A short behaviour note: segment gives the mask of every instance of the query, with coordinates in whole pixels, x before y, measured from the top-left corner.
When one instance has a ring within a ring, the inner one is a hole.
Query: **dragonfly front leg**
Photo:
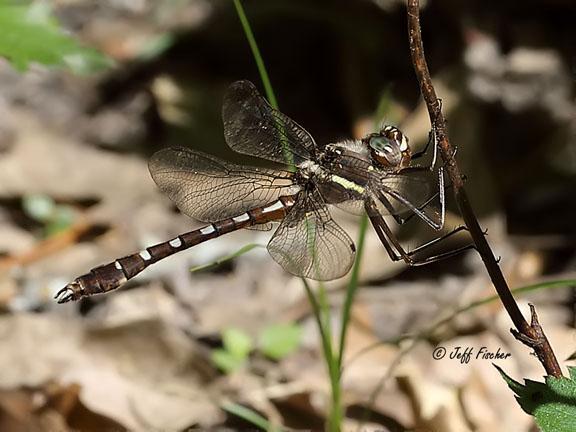
[[[438,169],[438,179],[439,187],[437,192],[427,199],[424,203],[417,207],[395,190],[388,188],[384,186],[380,189],[376,191],[377,198],[387,210],[389,214],[393,216],[396,222],[401,225],[407,222],[411,216],[416,215],[421,218],[424,222],[435,230],[439,230],[443,228],[445,217],[445,188],[442,168]],[[440,213],[434,221],[424,210],[437,196],[439,197]],[[400,216],[393,205],[383,191],[389,196],[406,207],[406,209],[413,213],[409,216],[405,218]]]
[[[432,160],[429,166],[421,166],[421,167],[429,170],[433,170],[436,164],[438,149],[439,146],[435,129],[433,127],[429,134],[428,140],[424,148],[420,151],[416,152],[412,155],[411,160],[417,160],[423,156],[427,153],[431,143],[433,143],[433,151]],[[457,148],[455,146],[452,155],[452,159],[456,154]]]
[[[420,158],[426,154],[431,143],[434,143],[434,146],[433,159],[428,169],[432,168],[435,164],[437,152],[437,142],[436,135],[434,129],[433,130],[429,132],[429,135],[428,140],[425,146],[422,150],[419,151],[414,153],[411,158],[413,160],[419,159]]]

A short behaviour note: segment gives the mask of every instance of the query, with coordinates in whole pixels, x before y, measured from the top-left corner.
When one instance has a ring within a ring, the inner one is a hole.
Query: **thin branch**
[[[452,183],[456,201],[476,248],[482,259],[492,282],[500,298],[516,329],[511,331],[515,337],[533,350],[549,376],[562,377],[562,371],[549,343],[538,321],[534,307],[531,304],[532,317],[530,325],[524,318],[510,290],[469,202],[463,183],[463,178],[454,158],[454,151],[449,141],[446,130],[446,122],[441,110],[441,103],[436,94],[430,75],[424,53],[419,20],[419,0],[408,0],[407,10],[410,48],[414,69],[420,85],[421,92],[426,104],[433,129],[439,143],[442,157],[446,164],[446,169]]]

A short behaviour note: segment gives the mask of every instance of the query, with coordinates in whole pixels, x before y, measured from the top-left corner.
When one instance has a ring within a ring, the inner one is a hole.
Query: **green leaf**
[[[57,205],[50,196],[43,194],[31,194],[25,196],[22,200],[22,205],[25,213],[31,218],[43,224],[44,224],[44,236],[49,237],[59,232],[64,231],[70,227],[74,220],[74,213],[71,207],[64,205]]]
[[[523,410],[534,417],[538,425],[543,432],[571,432],[576,431],[576,368],[569,367],[570,378],[558,378],[547,376],[544,383],[525,379],[523,385],[509,377],[502,369],[494,365],[508,385],[510,389],[514,391],[517,400]]]
[[[53,215],[46,225],[45,229],[45,233],[46,237],[49,237],[60,232],[65,231],[71,226],[74,220],[74,213],[72,209],[68,206],[62,205],[57,205],[53,214]]]
[[[232,355],[239,359],[245,360],[252,349],[252,341],[249,335],[239,329],[235,328],[229,328],[223,331],[223,344],[225,349]]]
[[[232,402],[227,402],[222,404],[221,403],[221,408],[230,413],[264,430],[272,432],[279,432],[284,430],[284,429],[273,425],[265,418],[253,410],[249,408],[243,406]]]
[[[245,362],[246,358],[240,358],[236,356],[228,351],[224,349],[217,349],[212,352],[211,356],[212,360],[217,367],[221,370],[226,373],[230,373],[235,371],[241,368]]]
[[[51,15],[51,11],[47,2],[36,2],[29,4],[22,2],[0,0],[0,56],[6,57],[17,70],[24,71],[33,63],[37,63],[49,66],[65,67],[79,74],[92,72],[110,67],[113,63],[110,59],[93,49],[80,46],[73,38],[65,34]]]
[[[138,57],[139,60],[144,62],[147,61],[151,61],[164,54],[167,50],[173,46],[176,40],[176,36],[172,33],[163,33],[156,37],[152,38],[149,42],[144,45],[143,49],[139,52]]]
[[[268,357],[278,360],[283,358],[295,351],[299,347],[301,340],[302,330],[297,324],[275,324],[265,328],[260,336],[260,342],[259,346],[261,351]]]
[[[265,246],[258,244],[251,243],[244,246],[237,251],[232,254],[223,257],[217,260],[210,263],[194,267],[190,269],[191,272],[195,272],[204,271],[210,269],[244,254],[257,247],[265,247]]]
[[[51,219],[54,213],[56,206],[53,199],[49,196],[44,194],[31,194],[23,197],[22,202],[23,209],[27,216],[39,222],[46,223]]]

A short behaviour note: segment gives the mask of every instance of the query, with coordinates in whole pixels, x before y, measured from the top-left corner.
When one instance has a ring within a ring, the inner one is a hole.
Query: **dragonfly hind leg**
[[[427,264],[455,256],[467,250],[476,249],[472,243],[444,252],[438,254],[425,257],[418,257],[418,255],[459,232],[467,230],[466,226],[460,226],[441,236],[433,239],[421,245],[410,251],[406,251],[400,243],[396,236],[390,229],[382,217],[374,212],[368,211],[369,218],[381,242],[385,248],[392,261],[398,261],[402,260],[410,266],[418,266]]]

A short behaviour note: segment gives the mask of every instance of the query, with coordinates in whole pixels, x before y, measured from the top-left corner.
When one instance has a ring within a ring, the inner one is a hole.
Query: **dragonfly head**
[[[372,160],[384,168],[404,168],[410,164],[411,156],[411,151],[409,146],[407,137],[397,128],[393,126],[385,126],[380,132],[372,134],[365,138]]]

